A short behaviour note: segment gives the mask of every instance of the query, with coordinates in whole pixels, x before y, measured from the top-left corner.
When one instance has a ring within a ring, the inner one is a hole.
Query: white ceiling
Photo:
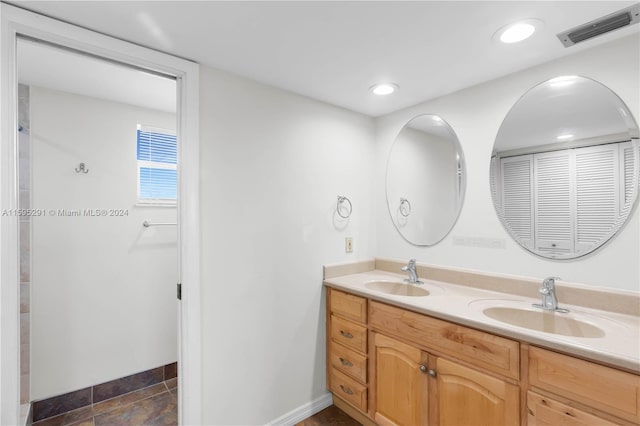
[[[372,116],[381,115],[625,36],[639,33],[637,24],[568,48],[562,46],[555,34],[634,4],[628,1],[475,1],[353,2],[323,1],[257,2],[171,1],[14,1],[16,5],[123,39],[190,59],[200,63]],[[504,45],[492,41],[492,35],[500,28],[515,21],[535,17],[546,24],[530,39],[516,45]],[[367,90],[372,84],[383,81],[396,82],[401,89],[389,97],[376,97]]]

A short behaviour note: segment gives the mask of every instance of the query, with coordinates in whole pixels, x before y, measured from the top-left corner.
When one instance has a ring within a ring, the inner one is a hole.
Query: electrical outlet
[[[353,238],[351,237],[346,237],[345,240],[345,251],[346,253],[350,253],[353,252]]]

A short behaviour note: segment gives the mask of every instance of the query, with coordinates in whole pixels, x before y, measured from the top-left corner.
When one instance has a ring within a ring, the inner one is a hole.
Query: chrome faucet
[[[416,259],[411,259],[408,264],[408,265],[401,267],[402,271],[407,272],[409,276],[405,281],[406,281],[413,284],[424,284],[424,282],[420,280],[419,280],[416,268]]]
[[[543,280],[542,286],[539,290],[542,299],[540,304],[533,304],[534,307],[540,308],[547,311],[560,312],[566,313],[570,310],[558,308],[558,300],[556,294],[555,280],[561,280],[561,278],[555,277],[548,277]]]

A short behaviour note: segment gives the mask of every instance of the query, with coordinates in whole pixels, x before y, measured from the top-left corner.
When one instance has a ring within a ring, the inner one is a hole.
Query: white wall
[[[201,67],[201,170],[203,361],[204,424],[264,424],[325,394],[325,307],[322,284],[322,264],[362,259],[374,256],[373,192],[371,182],[375,165],[375,141],[373,119],[205,67]],[[350,221],[336,221],[335,211],[338,194],[349,197],[354,206]],[[346,236],[354,237],[354,253],[345,254],[344,240]]]
[[[494,140],[502,121],[512,106],[528,89],[545,80],[562,75],[579,75],[595,79],[617,93],[630,109],[638,123],[640,111],[640,48],[637,36],[632,36],[448,95],[377,119],[376,137],[378,145],[376,185],[376,255],[405,259],[414,258],[427,263],[542,278],[553,275],[571,281],[600,286],[640,291],[640,216],[636,210],[629,223],[614,240],[587,257],[571,261],[555,261],[539,258],[524,250],[511,239],[500,224],[492,204],[489,183],[490,157]],[[405,242],[396,231],[387,212],[384,188],[384,167],[394,139],[407,121],[419,114],[437,114],[450,124],[458,136],[465,155],[467,175],[467,190],[460,218],[448,237],[437,246],[428,248],[415,247]],[[453,236],[464,237],[496,238],[506,241],[506,249],[495,249],[452,245]]]
[[[142,221],[171,222],[176,220],[175,208],[137,207],[136,128],[137,123],[175,130],[175,115],[97,99],[31,87],[32,207],[44,209],[126,209],[130,215],[122,217],[34,217],[32,237],[31,344],[31,400],[40,399],[107,381],[176,361],[177,353],[177,305],[175,297],[177,274],[176,227],[143,228]],[[77,174],[74,170],[81,161],[86,163],[89,174]]]

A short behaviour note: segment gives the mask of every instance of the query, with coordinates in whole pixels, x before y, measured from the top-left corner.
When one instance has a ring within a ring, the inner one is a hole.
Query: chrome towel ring
[[[347,197],[343,196],[337,196],[337,203],[336,210],[338,215],[343,218],[349,218],[352,212],[352,203]]]
[[[411,205],[409,201],[405,198],[400,198],[400,202],[399,209],[401,215],[405,217],[408,217],[411,213]]]

